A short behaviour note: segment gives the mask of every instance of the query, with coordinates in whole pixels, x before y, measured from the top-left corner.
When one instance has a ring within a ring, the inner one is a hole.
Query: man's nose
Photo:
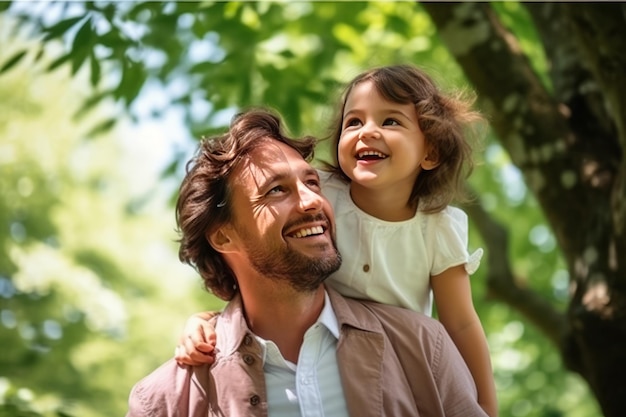
[[[317,192],[309,188],[305,185],[301,184],[298,189],[299,199],[299,207],[303,212],[318,211],[321,209],[323,202],[323,197]]]

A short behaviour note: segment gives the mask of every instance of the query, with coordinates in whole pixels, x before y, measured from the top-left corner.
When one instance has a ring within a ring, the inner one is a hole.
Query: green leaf
[[[176,2],[176,14],[196,13],[204,7],[205,7],[203,2],[191,1],[186,2]]]
[[[117,12],[117,3],[116,5],[113,1],[112,3],[106,4],[101,10],[102,13],[109,22],[110,22],[114,19]]]
[[[42,42],[46,42],[52,39],[60,37],[68,31],[72,27],[81,20],[84,19],[84,16],[80,16],[78,17],[74,17],[61,21],[54,25],[47,28],[42,28],[42,31],[45,35]]]
[[[22,50],[13,55],[6,63],[2,65],[0,69],[0,73],[3,73],[9,70],[14,66],[21,61],[23,57],[27,54],[27,50]]]
[[[91,69],[90,74],[90,82],[93,87],[96,87],[100,79],[101,74],[101,70],[100,63],[95,55],[92,50],[89,56],[90,60],[90,65]]]
[[[41,45],[35,56],[35,61],[39,61],[43,56],[45,51],[43,45]]]
[[[159,14],[162,7],[161,2],[154,1],[150,2],[141,2],[137,3],[128,11],[124,17],[127,20],[133,21],[137,21],[139,15],[146,10],[149,11],[149,15],[154,15]]]
[[[12,3],[12,1],[8,0],[0,2],[0,12],[4,12],[4,11],[8,10]]]
[[[212,62],[204,61],[206,62],[201,62],[193,65],[189,70],[191,74],[205,74],[209,73],[215,68],[216,64]]]
[[[72,116],[74,120],[78,120],[87,114],[89,110],[93,109],[96,105],[102,101],[105,97],[111,93],[110,91],[107,91],[95,94],[88,97],[84,102],[81,108],[77,110],[75,114]]]
[[[397,16],[389,16],[387,22],[386,27],[390,28],[393,32],[401,34],[407,33],[410,27],[407,21]]]
[[[54,70],[66,62],[71,59],[71,54],[68,53],[58,58],[54,61],[48,66],[47,71],[50,72]]]
[[[90,18],[86,19],[81,28],[77,32],[72,45],[72,49],[74,50],[87,48],[91,45],[92,35],[93,37],[92,23],[91,25],[92,19]]]
[[[72,75],[76,74],[90,54],[90,47],[92,43],[93,33],[91,22],[91,18],[86,19],[81,28],[77,32],[72,45],[71,55],[72,67]]]
[[[288,59],[291,59],[295,57],[295,54],[290,50],[286,50],[282,51],[278,54]]]
[[[193,24],[191,28],[191,32],[199,39],[203,38],[207,31],[207,27],[206,26],[203,19],[196,17]]]
[[[81,49],[71,53],[72,71],[72,75],[75,75],[81,67],[87,58],[90,52],[86,49]]]
[[[146,80],[147,76],[144,66],[140,63],[132,62],[128,57],[123,66],[122,78],[117,88],[115,89],[114,96],[125,99],[127,106],[134,101]]]
[[[118,120],[114,118],[110,118],[96,125],[92,130],[87,133],[86,138],[89,139],[93,139],[97,136],[109,132],[115,125]]]
[[[110,31],[104,34],[99,36],[98,40],[102,45],[112,49],[124,48],[129,45],[130,42],[124,38],[123,34],[114,26]]]

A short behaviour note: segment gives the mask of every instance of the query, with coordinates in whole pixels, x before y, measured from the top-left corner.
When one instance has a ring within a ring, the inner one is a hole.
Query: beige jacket
[[[437,321],[422,315],[395,307],[345,298],[331,289],[327,288],[340,328],[337,356],[343,388],[350,415],[361,417],[457,417],[486,417],[477,402],[477,391],[466,365],[443,327]],[[240,298],[235,298],[217,319],[216,324],[218,354],[212,366],[178,366],[174,360],[169,361],[135,385],[130,395],[128,417],[148,417],[267,416],[268,412],[261,349],[246,324],[242,311]]]

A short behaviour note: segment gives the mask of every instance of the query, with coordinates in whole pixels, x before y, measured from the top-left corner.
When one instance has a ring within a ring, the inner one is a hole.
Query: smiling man
[[[235,116],[228,133],[202,142],[182,184],[176,210],[181,236],[180,258],[197,269],[209,291],[230,303],[214,321],[217,337],[215,362],[209,366],[179,366],[172,359],[138,383],[131,391],[128,416],[377,416],[485,416],[476,399],[476,388],[465,364],[443,327],[436,321],[404,309],[345,298],[323,284],[324,280],[340,267],[341,259],[334,241],[334,220],[332,208],[322,193],[317,172],[306,162],[313,155],[314,139],[293,140],[283,133],[279,119],[268,111],[256,110]]]

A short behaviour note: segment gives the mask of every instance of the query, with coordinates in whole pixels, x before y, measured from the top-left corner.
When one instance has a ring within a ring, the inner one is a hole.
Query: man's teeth
[[[385,158],[388,156],[378,151],[370,150],[366,150],[368,151],[363,151],[358,153],[357,155],[359,158],[363,158],[369,156],[373,156],[384,159]]]
[[[293,234],[294,237],[299,238],[306,237],[312,235],[322,234],[323,232],[323,227],[321,226],[317,226],[315,227],[302,229]]]

